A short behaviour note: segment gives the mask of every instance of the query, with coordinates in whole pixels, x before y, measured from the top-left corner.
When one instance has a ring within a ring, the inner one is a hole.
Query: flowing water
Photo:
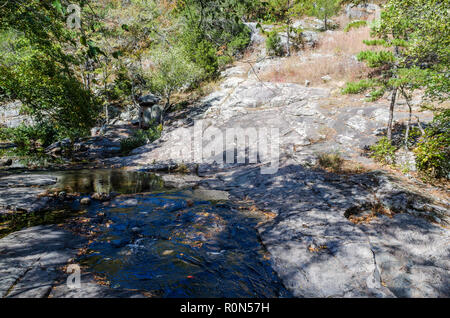
[[[102,221],[96,224],[101,233],[89,246],[87,253],[80,257],[79,262],[89,267],[90,271],[105,277],[112,288],[119,288],[143,290],[162,297],[281,297],[290,296],[271,267],[269,256],[260,242],[256,227],[257,223],[267,220],[261,213],[240,207],[228,201],[226,196],[217,191],[197,190],[182,190],[166,189],[161,179],[153,174],[115,170],[82,170],[78,171],[51,172],[58,177],[58,183],[54,187],[65,188],[84,194],[95,192],[109,193],[114,192],[122,194],[107,202],[94,201],[87,209],[86,216]]]

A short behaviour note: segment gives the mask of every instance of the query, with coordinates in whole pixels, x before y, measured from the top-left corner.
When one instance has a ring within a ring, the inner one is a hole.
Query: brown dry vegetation
[[[320,35],[319,47],[301,52],[300,56],[294,55],[287,58],[283,64],[275,69],[271,69],[261,74],[260,78],[265,81],[278,82],[284,82],[304,84],[306,80],[310,81],[312,85],[319,85],[323,83],[322,77],[328,75],[335,81],[339,82],[348,81],[354,81],[363,78],[369,71],[368,67],[363,63],[356,60],[354,56],[361,51],[369,49],[362,41],[370,38],[370,31],[368,27],[365,27],[345,32],[341,30],[332,32],[326,32]]]

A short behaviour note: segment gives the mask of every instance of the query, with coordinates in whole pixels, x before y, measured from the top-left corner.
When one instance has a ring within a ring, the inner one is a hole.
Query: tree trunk
[[[425,135],[425,131],[421,124],[419,116],[415,116],[417,120],[418,126],[420,130],[422,135]]]
[[[394,111],[396,100],[398,88],[397,87],[393,89],[392,94],[389,113],[389,118],[387,130],[387,137],[389,141],[392,141],[392,127],[393,121]]]
[[[290,53],[290,25],[288,20],[287,27],[287,56],[288,56],[292,55]]]
[[[409,115],[407,123],[407,126],[405,134],[405,148],[407,151],[408,147],[408,143],[410,130],[412,119],[412,108],[409,97],[407,95],[405,92],[402,92],[402,93],[406,100],[407,105],[409,109]]]
[[[138,117],[139,115],[139,128],[142,128],[142,108],[138,102],[136,101],[135,88],[134,81],[132,81],[132,85],[131,94],[132,94],[131,98],[134,105],[137,108],[139,112]]]
[[[160,115],[160,123],[163,127],[164,123],[164,118],[165,113],[169,111],[171,105],[170,102],[170,98],[168,98],[167,97],[166,102],[164,106],[161,110]]]
[[[288,1],[287,14],[287,22],[286,20],[287,28],[287,56],[289,56],[291,55],[290,46],[290,27],[291,21],[289,14],[290,7],[291,5],[290,0]]]
[[[108,104],[106,104],[105,107],[105,120],[107,126],[109,123],[109,113]]]

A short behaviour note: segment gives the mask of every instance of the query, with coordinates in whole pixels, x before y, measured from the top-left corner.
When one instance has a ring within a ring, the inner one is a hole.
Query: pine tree
[[[374,70],[368,75],[369,80],[365,79],[357,83],[349,83],[343,92],[355,93],[370,89],[371,99],[375,100],[381,98],[387,90],[391,92],[390,113],[387,132],[388,139],[392,140],[392,132],[393,114],[398,94],[402,94],[405,98],[411,111],[410,99],[413,91],[419,88],[424,88],[428,99],[442,101],[447,99],[450,89],[448,71],[450,52],[450,27],[448,23],[450,8],[450,1],[428,0],[388,0],[381,15],[381,20],[375,23],[372,28],[372,39],[363,41],[369,46],[378,47],[377,51],[370,50],[361,52],[357,55],[358,60],[367,62],[365,63]]]

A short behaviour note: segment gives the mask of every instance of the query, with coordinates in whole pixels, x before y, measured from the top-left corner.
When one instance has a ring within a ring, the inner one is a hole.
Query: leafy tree
[[[0,91],[8,98],[21,100],[24,105],[24,110],[33,117],[36,122],[40,124],[48,122],[59,131],[58,135],[74,138],[87,132],[95,121],[98,103],[89,90],[85,89],[74,70],[80,62],[76,55],[69,52],[69,48],[77,46],[72,31],[66,27],[66,22],[60,1],[43,1],[31,0],[18,4],[12,1],[7,1],[0,6],[0,33],[14,35],[9,39],[12,46],[20,49],[18,55],[11,55],[7,48],[2,51],[0,57]]]
[[[313,6],[312,11],[311,11],[313,15],[320,19],[324,21],[324,29],[327,30],[329,26],[328,23],[329,18],[336,14],[340,9],[340,1],[338,0],[315,0]]]
[[[173,47],[164,47],[164,46],[155,50],[152,55],[153,66],[149,73],[145,76],[150,84],[151,91],[156,93],[164,99],[165,103],[161,113],[161,117],[160,122],[163,123],[164,115],[172,108],[171,99],[173,94],[183,88],[186,88],[202,76],[202,69],[192,62],[189,59],[185,51],[179,48]]]
[[[449,85],[450,79],[448,75],[448,71],[450,52],[450,29],[448,25],[448,17],[450,10],[450,5],[449,1],[429,0],[388,0],[381,15],[381,20],[372,27],[372,35],[374,39],[366,40],[365,44],[378,47],[379,51],[364,51],[357,56],[360,61],[365,61],[374,71],[369,75],[372,100],[383,96],[386,91],[391,91],[390,112],[387,135],[388,139],[392,140],[392,130],[393,114],[397,97],[399,93],[405,97],[411,110],[410,100],[413,91],[419,88],[424,88],[427,97],[431,100],[442,101],[448,99]]]
[[[267,50],[269,55],[272,55],[279,56],[283,55],[283,49],[281,46],[281,40],[276,30],[274,30],[270,32],[269,33],[266,40],[266,48]]]
[[[179,3],[178,10],[181,14],[184,20],[183,24],[184,28],[181,36],[181,40],[192,61],[205,69],[205,77],[212,77],[216,75],[219,67],[230,62],[233,56],[245,49],[250,42],[250,30],[245,25],[242,20],[242,14],[247,8],[252,6],[253,2],[248,0],[243,1],[231,0],[186,0]]]
[[[435,178],[445,178],[450,179],[450,110],[448,109],[441,112],[435,118],[429,127],[427,127],[424,136],[422,137],[414,151],[416,155],[416,163],[418,168],[425,176]]]

